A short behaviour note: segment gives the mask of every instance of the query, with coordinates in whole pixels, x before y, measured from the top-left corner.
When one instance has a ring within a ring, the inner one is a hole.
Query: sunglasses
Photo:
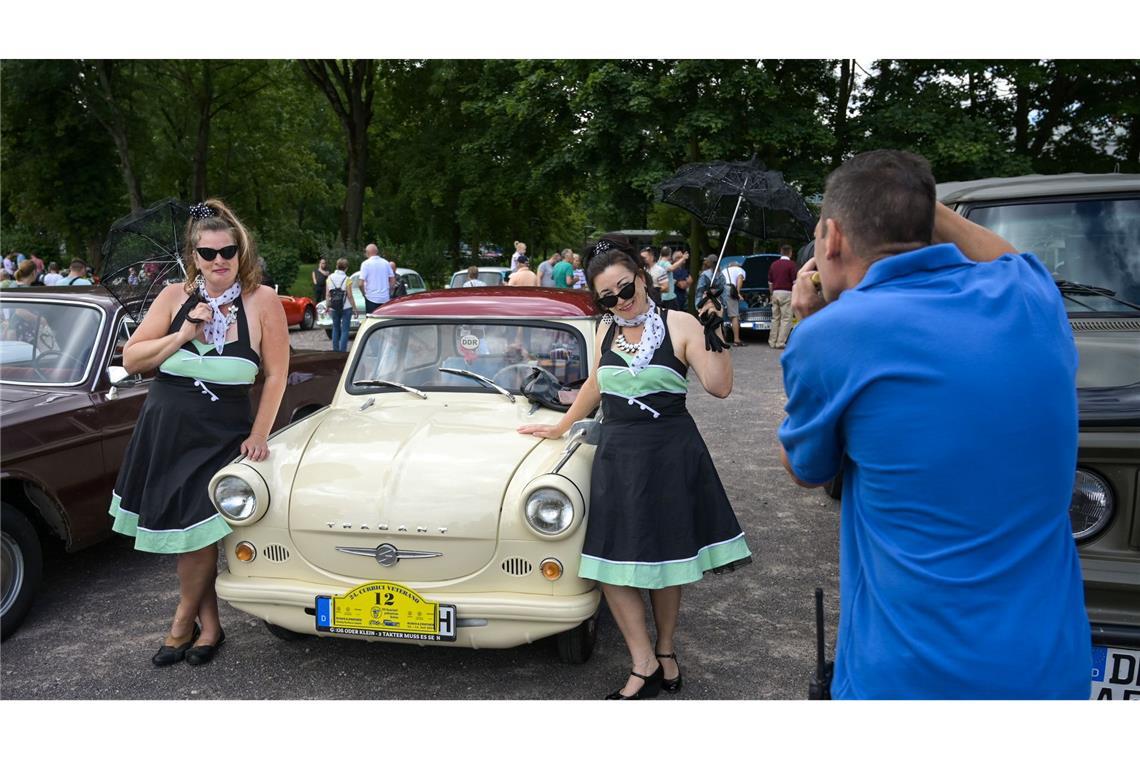
[[[627,300],[633,297],[635,290],[635,281],[631,281],[621,288],[616,295],[598,296],[595,301],[604,309],[611,309],[616,306],[619,300]]]
[[[198,255],[208,262],[213,261],[219,254],[225,260],[231,260],[238,254],[238,245],[235,244],[216,249],[201,247],[195,249]]]

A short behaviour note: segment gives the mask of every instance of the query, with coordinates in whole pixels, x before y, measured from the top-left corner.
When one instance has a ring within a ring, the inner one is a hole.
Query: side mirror
[[[597,445],[600,439],[601,430],[599,421],[594,419],[583,419],[572,424],[568,436],[569,440],[573,441],[581,435],[580,442],[590,445]]]
[[[584,443],[590,445],[597,445],[600,439],[600,424],[597,420],[585,419],[573,423],[568,434],[568,442],[561,457],[552,470],[550,474],[557,474],[577,449]]]
[[[113,388],[128,388],[138,384],[141,380],[141,376],[129,374],[126,369],[121,366],[109,366],[106,371],[108,379]]]

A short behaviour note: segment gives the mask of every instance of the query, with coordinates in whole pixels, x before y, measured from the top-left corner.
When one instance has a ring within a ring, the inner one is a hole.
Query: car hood
[[[376,577],[381,570],[387,580],[428,581],[459,577],[479,570],[495,555],[502,498],[520,463],[541,439],[517,434],[517,413],[504,398],[488,405],[486,394],[471,394],[472,401],[405,403],[385,405],[382,399],[369,409],[344,408],[329,410],[310,439],[294,477],[289,506],[289,523],[293,541],[309,562],[329,572],[360,578]],[[373,548],[387,542],[402,550],[440,552],[444,557],[403,561],[392,567],[381,568],[373,558],[338,551],[338,547]]]

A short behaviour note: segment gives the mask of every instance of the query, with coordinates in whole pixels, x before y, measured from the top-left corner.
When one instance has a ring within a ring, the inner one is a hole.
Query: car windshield
[[[1110,291],[1119,299],[1140,304],[1140,198],[1102,198],[975,207],[968,212],[968,218],[998,233],[1021,251],[1033,252],[1050,270],[1056,279]],[[1107,296],[1064,287],[1066,309],[1071,313],[1102,313],[1125,312],[1135,316],[1136,310]]]
[[[395,322],[383,324],[367,333],[364,345],[358,352],[350,384],[372,380],[395,381],[420,390],[473,389],[494,393],[476,380],[439,370],[443,368],[465,370],[478,374],[515,393],[536,368],[547,370],[565,385],[585,378],[588,372],[585,341],[578,330],[557,324],[521,321],[506,322]],[[353,392],[390,392],[382,388],[362,387]]]
[[[479,271],[477,278],[487,285],[501,285],[503,282],[503,274],[499,271]],[[467,271],[463,270],[454,274],[451,280],[450,287],[455,288],[462,287],[464,282],[468,279]]]
[[[0,382],[46,385],[69,385],[79,383],[85,378],[97,340],[102,313],[97,309],[74,304],[46,303],[9,299],[0,303]]]

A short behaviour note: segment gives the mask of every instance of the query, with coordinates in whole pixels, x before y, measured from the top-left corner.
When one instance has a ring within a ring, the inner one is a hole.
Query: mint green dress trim
[[[138,528],[138,515],[120,508],[121,497],[113,493],[109,514],[114,518],[112,531],[135,538],[134,549],[146,552],[167,554],[191,552],[213,544],[231,533],[232,529],[219,514],[215,514],[203,521],[186,529],[178,530],[152,531]]]
[[[196,340],[192,341],[200,353],[196,354],[183,348],[161,363],[160,370],[168,374],[221,384],[234,385],[252,384],[258,372],[258,366],[247,359],[234,356],[203,356],[201,352],[212,347],[208,345]]]
[[[654,589],[690,583],[700,579],[705,572],[749,558],[750,554],[743,533],[730,540],[701,548],[695,558],[663,562],[617,562],[586,555],[581,555],[578,576],[609,584]]]
[[[657,392],[666,392],[683,394],[687,393],[687,380],[670,369],[654,365],[650,365],[636,375],[623,368],[610,366],[601,366],[598,370],[598,378],[599,390],[604,393],[612,393],[628,397],[635,397]]]

